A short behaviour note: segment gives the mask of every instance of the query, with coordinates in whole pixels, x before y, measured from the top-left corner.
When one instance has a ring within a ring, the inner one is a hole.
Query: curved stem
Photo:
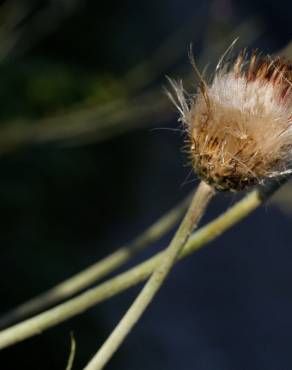
[[[125,339],[153,299],[171,270],[172,267],[194,228],[195,228],[203,215],[208,204],[215,192],[210,186],[203,182],[201,182],[195,194],[188,210],[185,216],[169,246],[164,252],[162,261],[156,268],[140,293],[116,327],[97,353],[85,368],[85,370],[101,370],[110,359]]]
[[[153,243],[167,233],[175,224],[182,215],[185,210],[190,199],[188,195],[184,200],[171,210],[157,220],[154,224],[149,227],[129,244],[123,246],[113,253],[92,265],[75,275],[58,284],[54,287],[15,308],[0,318],[0,327],[3,327],[37,313],[77,293],[100,280],[104,277],[123,265],[130,260],[130,258]]]
[[[72,370],[73,365],[75,357],[76,351],[76,342],[73,333],[71,333],[71,345],[70,352],[66,368],[66,370]]]
[[[72,299],[30,319],[24,321],[7,329],[0,332],[0,349],[13,345],[25,339],[41,333],[45,330],[55,326],[83,312],[96,304],[116,295],[129,288],[141,282],[147,278],[161,262],[163,257],[163,251],[153,257],[131,269]],[[190,238],[179,257],[180,258],[184,257],[194,252],[213,240],[248,215],[258,207],[271,195],[277,190],[286,179],[282,181],[278,180],[264,186],[259,187],[253,191],[216,219],[200,229]]]

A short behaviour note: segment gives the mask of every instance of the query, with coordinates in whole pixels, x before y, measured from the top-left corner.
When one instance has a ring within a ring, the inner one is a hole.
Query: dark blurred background
[[[165,76],[182,78],[190,91],[195,91],[195,81],[186,53],[191,42],[200,70],[208,63],[210,71],[231,42],[239,36],[237,48],[244,46],[254,47],[271,54],[283,49],[291,39],[292,5],[290,1],[230,0],[107,1],[95,0],[8,0],[0,3],[0,169],[1,314],[88,266],[133,238],[186,195],[198,183],[194,175],[189,176],[186,155],[182,152],[183,136],[178,130],[177,113],[162,90],[167,83]],[[262,208],[214,242],[178,265],[152,305],[111,362],[107,369],[148,370],[288,370],[292,368],[292,302],[291,235],[292,191],[289,184],[270,205]],[[74,332],[77,344],[77,352],[73,369],[81,369],[109,334],[139,291],[140,286],[118,296],[59,326],[0,353],[0,370],[37,369],[65,369],[70,347],[70,331]],[[235,202],[239,196],[221,195],[216,198],[203,222],[207,222]],[[149,251],[142,253],[128,265],[132,265],[165,246],[173,233],[169,233]]]

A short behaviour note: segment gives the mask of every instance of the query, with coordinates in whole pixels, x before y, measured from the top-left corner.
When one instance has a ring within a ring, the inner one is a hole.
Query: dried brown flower
[[[189,99],[183,88],[182,84],[172,83],[176,93],[176,98],[175,102],[181,114],[180,120],[185,123],[187,129],[190,155],[193,166],[198,176],[219,190],[239,191],[251,185],[264,182],[266,178],[273,178],[291,172],[292,145],[292,63],[279,58],[272,60],[267,57],[263,57],[256,52],[249,54],[244,49],[233,62],[224,62],[223,57],[217,66],[213,80],[209,85],[201,78],[194,64],[195,71],[199,77],[199,88],[197,94]]]

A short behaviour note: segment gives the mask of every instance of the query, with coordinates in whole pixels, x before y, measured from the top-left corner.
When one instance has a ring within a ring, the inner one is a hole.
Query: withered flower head
[[[199,77],[199,86],[198,93],[189,100],[182,86],[172,82],[177,96],[177,105],[181,114],[181,121],[185,123],[187,128],[190,154],[192,163],[197,175],[218,190],[238,191],[255,184],[261,183],[268,178],[272,178],[291,172],[292,146],[292,64],[280,58],[272,60],[267,57],[263,57],[254,52],[249,55],[244,49],[233,62],[220,62],[211,83],[207,84],[198,73],[195,64],[194,67]]]

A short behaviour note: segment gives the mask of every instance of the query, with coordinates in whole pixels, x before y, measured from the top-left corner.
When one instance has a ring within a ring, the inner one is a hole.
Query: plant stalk
[[[206,208],[215,192],[213,188],[202,181],[199,185],[186,214],[169,246],[165,251],[161,262],[156,268],[142,290],[121,320],[97,353],[85,368],[85,370],[102,370],[107,363],[123,342],[142,315],[157,293],[171,270],[189,237],[205,212]]]
[[[42,313],[0,332],[0,349],[10,346],[36,335],[69,319],[87,310],[97,304],[118,294],[148,278],[157,266],[161,263],[164,252],[161,252],[144,262],[115,277],[110,279],[96,287],[89,290],[70,300]],[[198,230],[189,240],[179,256],[179,259],[185,257],[201,248],[210,242],[247,216],[257,208],[275,192],[288,178],[284,178],[281,180],[277,179],[268,184],[263,185],[258,187],[213,221]]]

